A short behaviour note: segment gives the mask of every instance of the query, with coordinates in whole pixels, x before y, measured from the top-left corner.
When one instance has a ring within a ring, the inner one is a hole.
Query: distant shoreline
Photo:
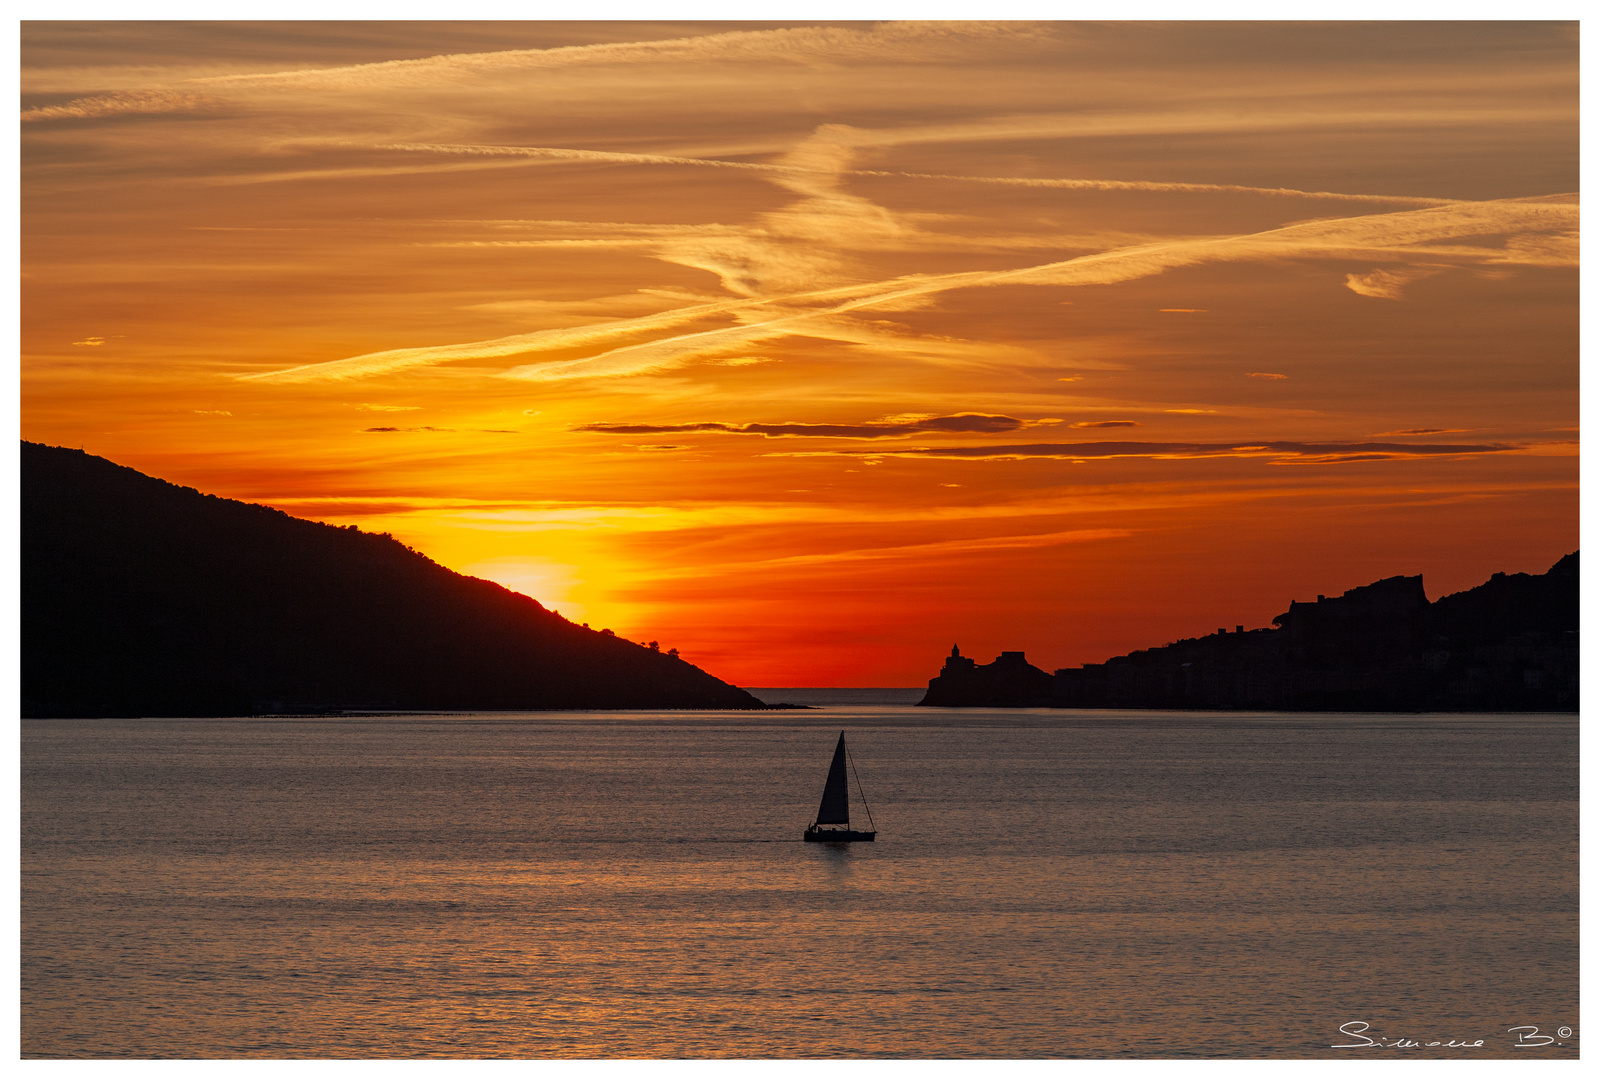
[[[810,706],[885,705],[916,705],[928,691],[924,685],[912,687],[741,687],[753,696],[763,701],[789,703]]]

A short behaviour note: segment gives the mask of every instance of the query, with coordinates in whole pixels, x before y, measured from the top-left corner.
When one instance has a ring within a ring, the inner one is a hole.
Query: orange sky
[[[1011,648],[1052,669],[1239,624],[1263,627],[1292,600],[1420,572],[1433,598],[1505,571],[1540,572],[1577,545],[1577,33],[1574,24],[602,23],[23,24],[23,438],[85,450],[201,490],[395,535],[448,566],[525,591],[571,618],[665,647],[739,685],[920,685],[955,641],[982,661]]]

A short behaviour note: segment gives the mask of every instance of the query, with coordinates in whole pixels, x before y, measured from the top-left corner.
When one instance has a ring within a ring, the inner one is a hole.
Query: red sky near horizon
[[[1578,545],[1578,34],[1575,23],[501,23],[31,23],[22,25],[23,438],[84,449],[182,485],[396,536],[453,569],[503,582],[578,621],[672,648],[718,676],[745,686],[920,685],[955,643],[981,660],[1014,648],[1049,670],[1240,624],[1264,627],[1293,600],[1420,572],[1433,599],[1506,571],[1540,572]]]

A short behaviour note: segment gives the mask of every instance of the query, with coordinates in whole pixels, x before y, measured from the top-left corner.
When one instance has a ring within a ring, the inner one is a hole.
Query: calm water
[[[1577,1027],[1577,721],[1571,716],[1338,716],[951,710],[835,705],[821,711],[770,714],[606,713],[237,720],[29,721],[22,725],[22,1052],[29,1057],[1574,1057],[1578,1041],[1515,1050],[1514,1026]],[[802,844],[839,728],[846,728],[880,841],[851,847]],[[1330,1049],[1357,1020],[1377,1039],[1486,1040],[1484,1049]]]

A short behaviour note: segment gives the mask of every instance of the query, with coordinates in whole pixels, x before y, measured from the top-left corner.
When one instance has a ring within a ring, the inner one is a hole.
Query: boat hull
[[[813,827],[806,830],[802,839],[807,842],[836,843],[859,842],[870,842],[875,840],[876,831],[858,831],[846,829],[838,830],[825,830]]]

